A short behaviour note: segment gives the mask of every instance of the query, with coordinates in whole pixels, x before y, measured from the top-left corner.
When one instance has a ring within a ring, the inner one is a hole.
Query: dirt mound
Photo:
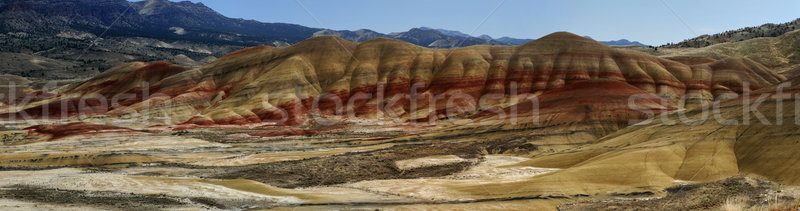
[[[39,125],[26,128],[24,129],[29,131],[30,134],[45,135],[50,137],[49,140],[55,140],[67,137],[81,135],[94,135],[104,133],[136,132],[137,131],[127,128],[108,125],[101,125],[93,124],[82,122],[77,122],[61,125]]]

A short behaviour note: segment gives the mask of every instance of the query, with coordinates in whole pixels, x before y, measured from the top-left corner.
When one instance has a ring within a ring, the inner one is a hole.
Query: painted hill
[[[521,46],[475,46],[450,50],[427,49],[402,41],[380,38],[361,43],[353,43],[337,37],[327,36],[313,38],[289,47],[277,48],[264,46],[246,49],[223,57],[201,68],[189,69],[166,63],[134,63],[116,67],[50,100],[31,104],[23,109],[28,113],[40,115],[43,107],[55,108],[63,101],[75,102],[79,99],[100,96],[97,105],[120,103],[130,107],[106,111],[93,109],[58,111],[50,108],[50,115],[107,114],[114,116],[128,115],[144,110],[171,114],[173,124],[185,122],[195,124],[241,124],[274,121],[289,124],[300,124],[306,121],[315,101],[319,102],[320,115],[349,114],[353,117],[413,120],[431,120],[486,109],[488,105],[480,105],[479,99],[489,93],[503,96],[492,104],[509,106],[509,96],[530,93],[536,95],[564,87],[572,83],[587,80],[605,80],[620,81],[644,91],[664,98],[682,108],[678,99],[689,94],[697,94],[696,98],[708,100],[721,94],[741,92],[741,83],[748,82],[752,90],[779,83],[783,77],[763,68],[753,68],[754,63],[738,60],[710,65],[689,65],[632,51],[615,49],[587,38],[564,32],[558,32]],[[107,102],[115,96],[134,93],[134,97],[117,102]],[[345,107],[336,108],[336,103],[349,102]],[[152,96],[140,95],[144,90]]]
[[[469,116],[470,122],[459,126],[434,133],[434,139],[438,136],[458,136],[455,134],[475,134],[476,138],[486,140],[502,140],[512,143],[521,141],[535,143],[538,150],[532,154],[569,149],[586,144],[590,144],[605,136],[628,126],[633,123],[646,120],[662,113],[678,109],[675,105],[656,95],[642,90],[623,81],[603,79],[594,79],[573,82],[562,87],[546,91],[537,96],[537,100],[533,101],[523,98],[517,100],[509,107],[488,109],[475,115]],[[631,98],[635,105],[630,105]]]
[[[609,41],[598,41],[600,42],[607,45],[612,46],[624,46],[635,45],[644,47],[648,47],[648,45],[640,43],[641,42],[635,41],[630,41],[626,39],[619,39],[621,40]],[[507,37],[500,37],[502,38],[495,39],[496,41],[512,45],[520,45],[535,40],[533,39],[523,39]],[[590,39],[594,39],[588,36],[583,36]]]
[[[794,99],[774,99],[774,86],[759,92],[755,92],[751,99],[731,101],[720,110],[718,119],[703,117],[703,112],[696,110],[674,113],[648,124],[641,124],[629,127],[602,138],[595,144],[538,157],[518,165],[525,166],[564,168],[564,170],[531,178],[524,181],[500,184],[466,187],[459,190],[474,193],[473,197],[490,197],[482,193],[500,193],[505,197],[529,195],[571,196],[576,194],[595,195],[638,192],[663,193],[664,189],[682,181],[706,182],[719,180],[737,175],[751,176],[790,185],[800,184],[796,165],[799,158],[795,153],[799,146],[796,142],[799,126],[795,124],[793,112],[777,112],[777,109],[792,110],[796,105]],[[744,104],[752,104],[757,95],[764,93],[773,95],[757,108],[766,118],[762,121],[753,117],[745,118],[742,110]],[[797,93],[798,86],[785,87],[786,93]],[[674,123],[680,119],[679,115],[684,115],[688,122]],[[719,119],[737,122],[733,124]],[[500,190],[515,190],[510,192]],[[748,123],[742,121],[750,119]]]

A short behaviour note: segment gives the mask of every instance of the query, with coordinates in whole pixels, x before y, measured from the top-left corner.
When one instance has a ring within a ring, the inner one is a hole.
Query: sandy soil
[[[518,181],[538,175],[557,171],[558,169],[537,168],[529,167],[504,167],[528,160],[527,158],[507,156],[485,156],[485,161],[462,172],[447,176],[442,177],[410,179],[388,180],[374,180],[342,185],[342,187],[348,187],[352,188],[399,195],[435,201],[469,201],[475,199],[465,198],[459,192],[457,187],[479,184],[509,183]],[[452,162],[443,158],[440,162]]]
[[[536,183],[540,178],[569,170],[558,167],[546,168],[537,166],[537,155],[551,153],[550,139],[524,139],[525,131],[512,130],[495,133],[489,130],[476,134],[449,131],[433,134],[427,133],[431,128],[404,129],[404,125],[378,122],[371,126],[318,129],[326,132],[313,135],[263,138],[247,135],[259,131],[280,130],[284,128],[199,128],[180,133],[156,130],[131,133],[112,133],[75,136],[54,140],[42,141],[13,128],[4,130],[2,134],[15,134],[12,142],[0,144],[0,209],[38,210],[43,209],[91,210],[96,209],[124,210],[133,208],[170,210],[243,209],[266,209],[271,208],[299,210],[336,209],[425,210],[513,210],[594,209],[607,206],[636,209],[641,207],[664,206],[682,209],[676,201],[690,201],[686,197],[703,196],[709,193],[746,193],[752,197],[784,191],[782,196],[792,197],[800,194],[790,193],[786,187],[767,185],[749,187],[735,182],[734,189],[720,189],[720,185],[679,181],[674,183],[705,188],[706,192],[646,192],[636,195],[637,189],[615,195],[577,195],[561,196],[536,194],[523,197],[507,197],[506,192],[514,192],[518,184]],[[693,206],[712,209],[721,205],[738,194],[722,194],[709,201],[696,201]],[[757,202],[745,201],[751,207],[760,206]],[[792,202],[789,198],[781,198],[782,203]],[[499,186],[513,188],[498,191]]]

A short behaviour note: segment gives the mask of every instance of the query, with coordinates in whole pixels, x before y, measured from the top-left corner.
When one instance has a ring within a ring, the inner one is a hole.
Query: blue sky
[[[384,33],[404,31],[414,27],[424,26],[457,30],[474,35],[487,34],[496,38],[507,36],[519,38],[537,38],[559,30],[590,36],[598,40],[614,40],[624,38],[654,45],[676,42],[703,34],[708,34],[768,23],[781,23],[800,18],[800,1],[796,0],[560,0],[351,0],[191,0],[195,2],[201,2],[228,17],[252,19],[264,22],[279,22],[299,24],[312,27],[353,30],[365,28]]]

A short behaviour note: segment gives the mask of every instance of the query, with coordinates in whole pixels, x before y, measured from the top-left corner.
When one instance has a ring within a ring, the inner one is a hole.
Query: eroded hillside
[[[666,59],[635,51],[612,48],[592,40],[561,31],[520,46],[474,46],[448,50],[424,48],[398,40],[379,38],[357,44],[329,36],[316,37],[288,47],[253,47],[229,54],[207,65],[191,68],[164,62],[146,63],[138,62],[117,66],[91,79],[56,93],[32,93],[4,107],[0,156],[2,202],[20,207],[69,205],[81,208],[117,209],[132,206],[146,208],[248,209],[269,208],[315,209],[363,208],[368,209],[525,209],[588,208],[611,205],[635,208],[659,206],[665,209],[717,209],[735,197],[750,197],[745,206],[756,209],[778,205],[792,207],[798,194],[797,130],[795,112],[800,82],[785,77],[747,55],[718,57],[682,55]],[[673,203],[673,198],[684,199],[702,196],[710,200]],[[705,190],[725,192],[714,195]]]

